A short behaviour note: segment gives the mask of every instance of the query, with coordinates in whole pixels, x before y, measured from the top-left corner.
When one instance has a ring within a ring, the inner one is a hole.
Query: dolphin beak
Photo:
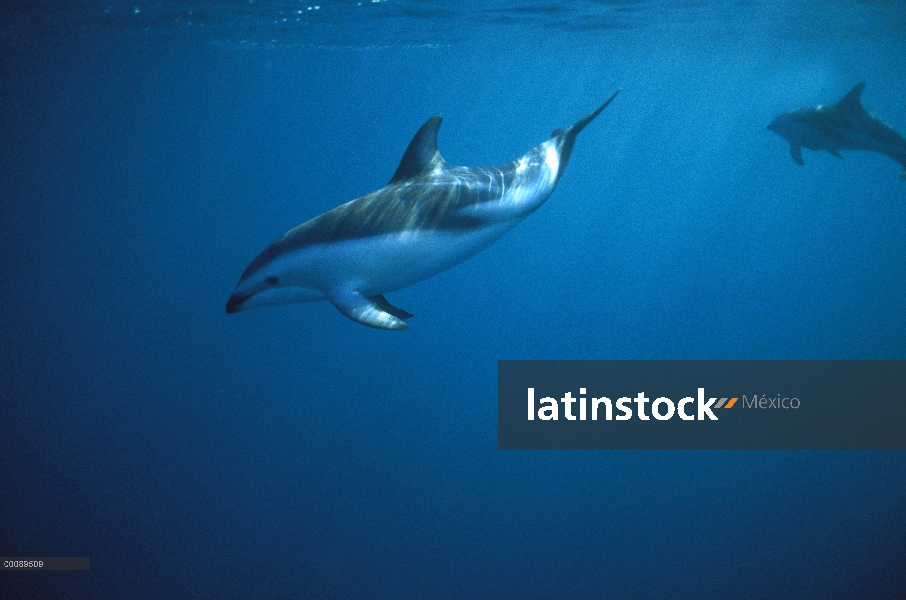
[[[251,295],[239,293],[234,293],[229,299],[226,305],[226,314],[235,314],[241,310],[243,305],[250,296]]]

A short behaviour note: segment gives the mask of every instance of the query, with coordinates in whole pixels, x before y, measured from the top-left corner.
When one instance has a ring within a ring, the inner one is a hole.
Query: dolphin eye
[[[266,279],[266,283],[270,286],[276,286],[279,282],[278,278],[275,276],[268,276]]]

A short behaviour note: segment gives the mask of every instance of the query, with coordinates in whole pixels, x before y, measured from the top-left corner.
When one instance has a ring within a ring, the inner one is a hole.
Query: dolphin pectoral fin
[[[385,305],[395,311],[399,311],[380,296],[369,298],[354,290],[350,290],[329,294],[326,298],[344,315],[354,321],[374,328],[391,330],[404,329],[409,327],[404,321],[384,309],[376,299],[381,299]]]
[[[800,165],[804,165],[804,161],[802,155],[802,150],[801,146],[794,144],[790,144],[790,153],[792,158],[796,163]]]
[[[413,317],[413,314],[394,306],[382,295],[378,295],[367,298],[383,311],[403,320]]]
[[[832,149],[828,149],[828,152],[832,155],[842,160],[844,157],[836,150]]]

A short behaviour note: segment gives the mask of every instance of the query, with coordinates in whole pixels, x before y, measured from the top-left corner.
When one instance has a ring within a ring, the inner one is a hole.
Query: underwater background
[[[894,160],[875,153],[805,153],[804,168],[791,160],[787,142],[764,128],[776,114],[804,106],[833,103],[864,79],[863,106],[906,135],[906,4],[898,1],[462,1],[87,1],[16,0],[0,7],[0,550],[2,556],[90,556],[90,572],[0,572],[4,598],[637,598],[833,599],[906,597],[906,452],[506,452],[497,450],[497,361],[501,359],[906,359],[906,185]],[[393,304],[416,314],[405,332],[376,331],[348,320],[327,302],[259,308],[230,317],[223,308],[244,267],[273,239],[312,216],[387,184],[415,130],[430,116],[443,115],[439,149],[452,165],[506,163],[588,113],[621,87],[619,97],[579,136],[568,167],[551,200],[494,246],[448,272],[387,296]]]

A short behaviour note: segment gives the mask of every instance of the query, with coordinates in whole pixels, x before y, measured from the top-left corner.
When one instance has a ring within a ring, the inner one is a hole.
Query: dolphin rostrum
[[[890,127],[872,115],[861,106],[860,97],[865,85],[864,81],[857,84],[837,104],[804,108],[779,115],[766,127],[789,141],[791,156],[796,163],[803,166],[802,147],[814,150],[826,150],[835,157],[843,159],[840,150],[865,150],[886,154],[906,168],[906,141]],[[906,179],[906,169],[899,176]]]
[[[488,167],[463,167],[447,165],[436,147],[441,117],[432,117],[415,133],[389,185],[335,208],[292,229],[267,247],[245,270],[226,306],[227,314],[255,306],[323,300],[331,301],[343,315],[364,325],[382,329],[404,329],[411,314],[390,304],[384,294],[410,286],[460,263],[493,244],[518,223],[541,206],[552,193],[567,164],[577,135],[611,103],[618,91],[600,107],[565,130],[555,130],[550,138],[511,163]]]

